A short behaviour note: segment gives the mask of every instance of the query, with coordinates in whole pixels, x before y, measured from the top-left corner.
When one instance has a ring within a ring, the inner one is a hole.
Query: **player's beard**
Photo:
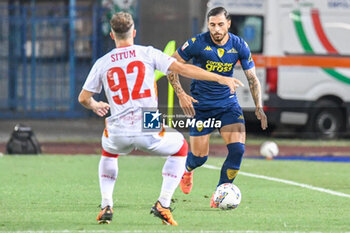
[[[211,34],[212,37],[215,42],[220,42],[224,39],[227,34],[227,32],[223,33],[224,34],[219,33]]]

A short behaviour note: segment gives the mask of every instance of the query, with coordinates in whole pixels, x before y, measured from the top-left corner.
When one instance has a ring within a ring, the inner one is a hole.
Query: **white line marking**
[[[37,230],[39,231],[31,230],[25,230],[21,231],[0,231],[0,233],[114,233],[112,232],[121,233],[147,233],[145,232],[154,233],[166,233],[170,232],[179,233],[196,233],[194,232],[203,233],[258,233],[265,232],[272,233],[289,232],[287,231],[256,231],[250,230],[244,231],[236,230],[226,230],[228,231],[222,230],[173,230],[169,231],[163,230],[123,230],[118,231],[118,230],[114,231],[108,230]]]
[[[310,185],[282,179],[271,177],[244,172],[240,171],[239,174],[242,175],[246,176],[251,177],[268,180],[278,182],[296,186],[313,190],[326,193],[333,195],[338,196],[349,198],[350,198],[350,195],[348,194],[343,193],[334,191],[332,190],[321,188]],[[205,167],[209,169],[220,170],[222,169],[220,168],[215,166],[209,165],[203,165],[203,167]]]

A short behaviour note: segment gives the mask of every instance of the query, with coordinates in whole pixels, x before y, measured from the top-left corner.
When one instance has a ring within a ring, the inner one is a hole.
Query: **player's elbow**
[[[85,105],[87,101],[87,99],[83,92],[81,92],[78,97],[78,102],[83,105]]]
[[[91,108],[91,106],[93,99],[92,97],[94,93],[83,89],[80,93],[78,99],[79,103],[83,105],[85,107],[89,109]]]
[[[170,71],[175,73],[182,74],[184,69],[184,64],[183,64],[179,62],[176,61],[172,63],[169,68]]]

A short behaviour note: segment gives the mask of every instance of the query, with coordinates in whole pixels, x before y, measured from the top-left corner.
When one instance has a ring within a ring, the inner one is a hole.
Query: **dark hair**
[[[230,21],[230,16],[224,7],[217,7],[212,9],[208,12],[207,16],[207,20],[209,20],[209,17],[214,16],[221,14],[225,14],[224,15],[228,21],[229,19]]]
[[[121,37],[124,38],[126,33],[129,32],[130,28],[134,25],[134,22],[132,17],[129,13],[123,12],[118,12],[113,15],[110,21],[110,24],[113,32],[117,34]]]

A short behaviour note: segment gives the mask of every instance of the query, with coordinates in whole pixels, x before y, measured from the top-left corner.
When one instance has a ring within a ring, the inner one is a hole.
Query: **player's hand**
[[[181,92],[183,93],[177,95],[179,100],[180,107],[181,107],[185,115],[189,117],[194,117],[195,115],[195,111],[193,105],[193,103],[198,103],[198,101],[191,96],[187,95],[185,92]]]
[[[105,116],[108,112],[110,108],[110,105],[109,104],[102,101],[100,101],[95,103],[92,109],[97,115],[101,117]]]
[[[261,121],[261,128],[264,130],[268,127],[267,118],[262,108],[261,107],[257,107],[255,111],[255,116],[256,114],[257,119]]]
[[[223,85],[225,85],[229,87],[231,91],[231,94],[233,94],[238,87],[241,86],[243,87],[244,85],[241,81],[235,78],[227,77],[223,77],[219,79],[219,83]]]

